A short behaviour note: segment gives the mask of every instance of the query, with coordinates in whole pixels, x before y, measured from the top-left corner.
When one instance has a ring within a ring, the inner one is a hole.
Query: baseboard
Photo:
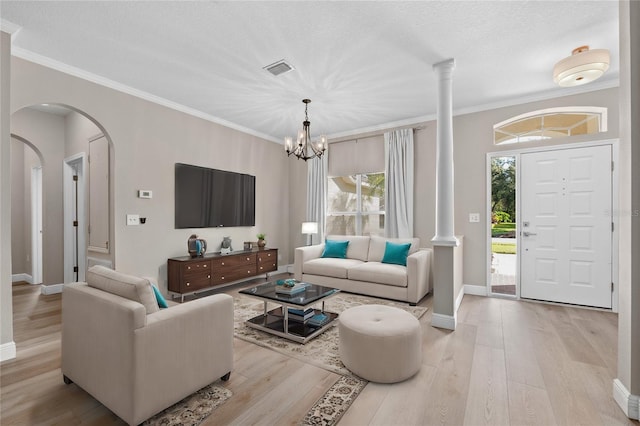
[[[488,295],[486,286],[465,284],[464,287],[464,294],[467,294],[481,296],[486,296]]]
[[[1,345],[0,346],[0,361],[3,361],[12,359],[16,357],[16,346],[15,342],[11,341],[12,342],[5,343]]]
[[[433,312],[432,317],[431,324],[433,327],[446,329],[451,330],[455,330],[457,323],[457,319],[455,314],[452,316],[434,313]]]
[[[278,267],[277,273],[294,273],[290,271],[294,270],[293,269],[294,264],[288,264],[286,265],[282,265]]]
[[[64,286],[64,284],[54,284],[50,285],[42,285],[41,290],[41,294],[45,295],[49,295],[53,294],[62,293]]]
[[[631,394],[620,380],[616,378],[613,382],[613,395],[614,399],[621,408],[626,416],[631,419],[640,420],[640,396]]]
[[[19,274],[13,274],[12,277],[12,282],[17,282],[24,281],[30,284],[33,284],[33,280],[31,275],[25,273],[21,273]]]
[[[464,287],[464,285],[463,285],[459,292],[457,297],[456,298],[454,311],[457,312],[465,294]]]

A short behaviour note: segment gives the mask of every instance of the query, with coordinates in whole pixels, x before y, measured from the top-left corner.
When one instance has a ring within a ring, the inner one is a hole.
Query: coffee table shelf
[[[288,330],[286,334],[284,331],[284,316],[282,306],[270,311],[265,315],[263,314],[252,318],[247,321],[247,326],[286,338],[301,343],[305,343],[323,332],[327,329],[335,324],[334,321],[338,318],[338,314],[326,311],[323,313],[329,317],[329,321],[321,326],[315,326],[298,321],[288,320]],[[319,309],[314,309],[316,314],[323,312]]]

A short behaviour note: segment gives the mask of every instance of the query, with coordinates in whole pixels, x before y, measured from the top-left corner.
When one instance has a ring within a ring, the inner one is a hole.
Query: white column
[[[437,75],[438,79],[437,135],[436,182],[437,189],[436,194],[436,235],[432,238],[433,245],[457,246],[458,242],[454,234],[454,180],[452,112],[452,73],[455,67],[455,59],[449,59],[433,65],[433,68]]]

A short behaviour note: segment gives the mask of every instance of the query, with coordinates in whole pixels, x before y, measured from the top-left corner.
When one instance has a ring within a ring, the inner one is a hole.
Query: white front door
[[[521,211],[519,228],[521,232],[521,297],[541,300],[607,308],[612,307],[612,221],[610,213],[612,209],[612,191],[611,146],[601,146],[521,154]]]

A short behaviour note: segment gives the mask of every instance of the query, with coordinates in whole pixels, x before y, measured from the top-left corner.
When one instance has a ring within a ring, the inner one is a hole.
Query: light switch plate
[[[469,222],[473,223],[477,223],[480,222],[480,214],[478,213],[470,213],[469,216]]]
[[[141,198],[151,199],[152,197],[152,191],[150,190],[138,190],[138,197]]]
[[[135,225],[139,225],[140,223],[139,215],[137,214],[127,214],[127,226]]]

